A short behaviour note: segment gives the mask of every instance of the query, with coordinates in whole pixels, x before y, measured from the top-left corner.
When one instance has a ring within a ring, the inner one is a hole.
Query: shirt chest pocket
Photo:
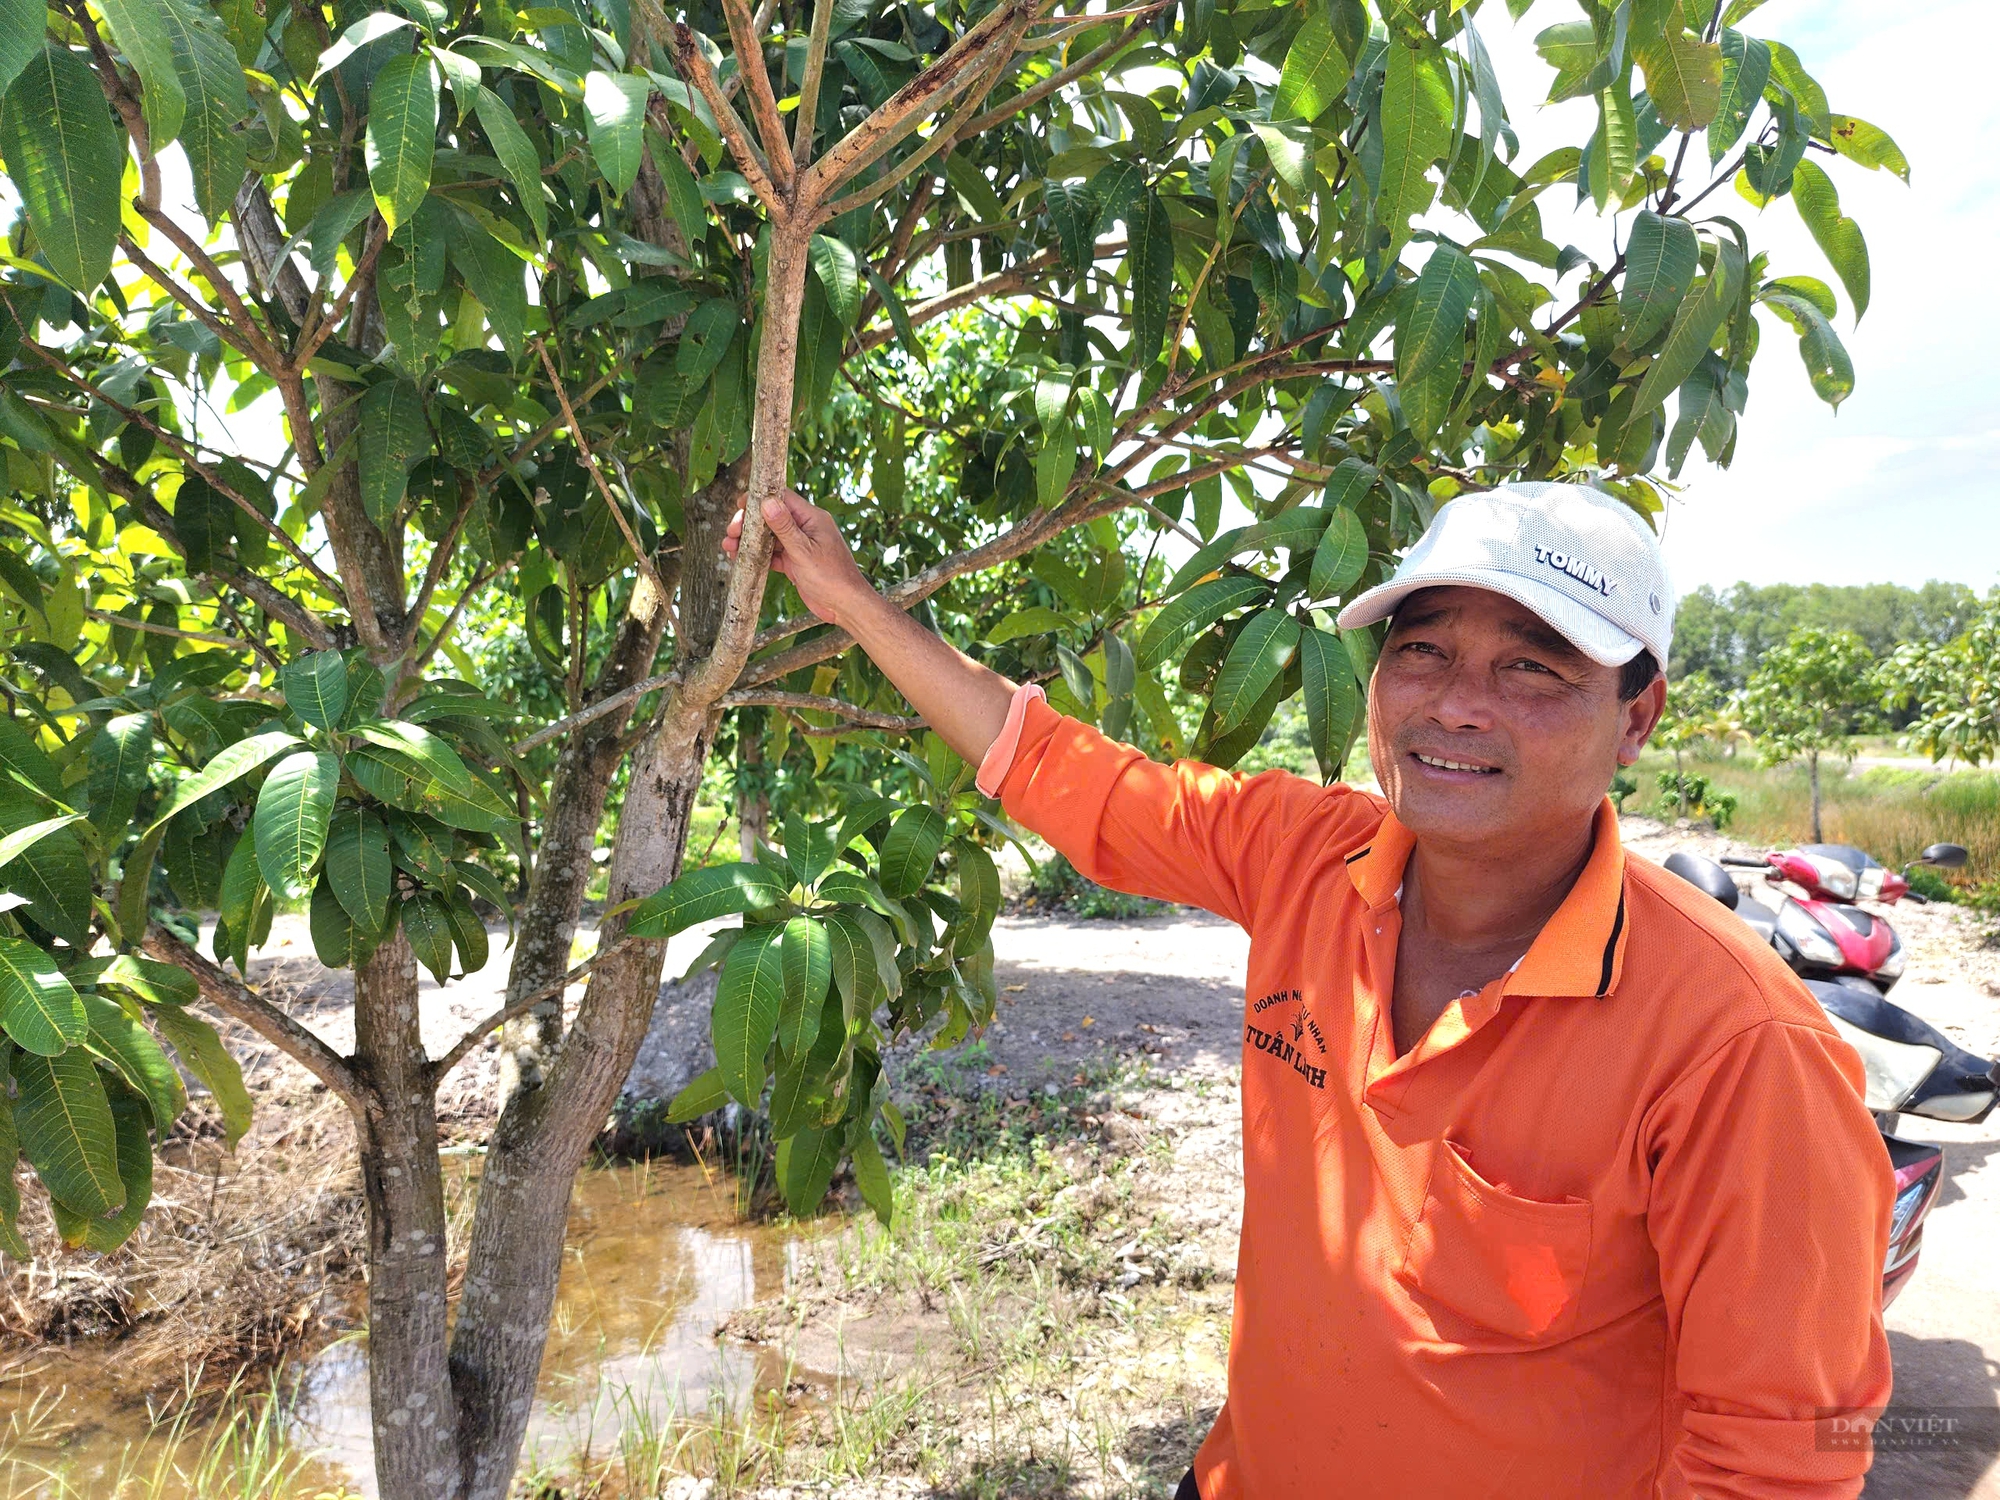
[[[1413,1228],[1397,1278],[1433,1316],[1439,1335],[1470,1347],[1511,1351],[1554,1343],[1567,1336],[1576,1321],[1592,1242],[1592,1205],[1585,1199],[1550,1201],[1523,1198],[1482,1178],[1459,1146],[1446,1138],[1440,1143],[1424,1204]]]

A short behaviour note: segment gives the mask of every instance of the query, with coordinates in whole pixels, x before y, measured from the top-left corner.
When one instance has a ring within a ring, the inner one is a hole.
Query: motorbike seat
[[[1687,851],[1676,851],[1665,858],[1663,867],[1731,910],[1737,909],[1740,897],[1737,886],[1726,870],[1714,861]]]

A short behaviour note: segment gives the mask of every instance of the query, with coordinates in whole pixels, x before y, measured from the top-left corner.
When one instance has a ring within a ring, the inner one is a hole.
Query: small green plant
[[[1058,908],[1088,919],[1125,919],[1156,914],[1168,910],[1164,903],[1119,892],[1100,886],[1081,875],[1065,857],[1058,853],[1040,863],[1030,886],[1035,905],[1042,909]]]
[[[1931,901],[1956,902],[1961,899],[1961,893],[1938,870],[1923,866],[1915,866],[1908,873],[1908,882],[1912,893]]]
[[[1614,807],[1622,814],[1625,800],[1639,790],[1638,780],[1622,767],[1613,777],[1608,792],[1614,803]]]
[[[1670,804],[1684,810],[1687,816],[1710,819],[1718,830],[1728,827],[1739,802],[1735,794],[1713,785],[1709,778],[1698,773],[1685,773],[1663,768],[1658,774],[1657,783],[1662,811]]]

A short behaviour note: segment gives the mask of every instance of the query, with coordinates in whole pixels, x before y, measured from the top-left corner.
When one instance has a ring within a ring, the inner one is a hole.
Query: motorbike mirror
[[[1950,869],[1962,868],[1968,861],[1968,851],[1962,846],[1950,843],[1938,843],[1926,848],[1919,857],[1919,863]]]

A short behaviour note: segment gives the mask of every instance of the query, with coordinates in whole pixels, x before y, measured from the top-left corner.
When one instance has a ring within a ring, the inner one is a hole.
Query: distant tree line
[[[1940,646],[1965,634],[1980,610],[1980,595],[1968,585],[1933,580],[1915,589],[1893,584],[1839,586],[1816,583],[1757,586],[1741,582],[1719,591],[1705,584],[1682,597],[1677,615],[1670,679],[1700,671],[1730,690],[1745,688],[1759,661],[1801,629],[1853,632],[1865,643],[1871,656],[1881,659],[1905,644]]]

